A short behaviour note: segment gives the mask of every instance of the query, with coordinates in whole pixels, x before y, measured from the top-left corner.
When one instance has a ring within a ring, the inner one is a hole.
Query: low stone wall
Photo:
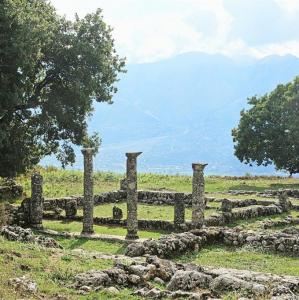
[[[23,200],[21,204],[22,205],[17,206],[17,205],[6,204],[5,207],[5,220],[7,225],[17,225],[21,226],[26,227],[29,225],[30,221],[30,198],[26,198],[28,199]]]
[[[228,193],[232,195],[257,195],[263,197],[277,197],[281,191],[287,192],[286,193],[286,195],[290,197],[297,198],[299,198],[299,189],[289,189],[271,190],[269,189],[262,192],[251,191],[241,190],[229,190],[229,192]]]
[[[174,205],[175,192],[148,191],[138,190],[138,202],[143,204],[164,205]],[[97,205],[107,203],[116,203],[125,200],[127,195],[125,191],[120,190],[116,191],[107,192],[94,196],[94,204]],[[44,206],[44,210],[53,210],[56,208],[65,209],[66,202],[72,200],[76,200],[78,206],[82,206],[83,196],[70,196],[72,197],[53,198],[49,198],[45,199]],[[192,206],[192,193],[182,193],[184,201],[186,206]],[[206,201],[212,201],[215,199],[211,197],[206,199]]]
[[[242,231],[238,229],[232,229],[216,227],[212,227],[176,234],[165,235],[155,240],[147,240],[140,244],[132,244],[128,246],[126,253],[130,256],[138,256],[146,254],[156,255],[162,258],[167,258],[192,251],[198,251],[204,246],[215,242],[236,247],[249,247],[268,252],[276,252],[299,257],[299,238],[298,234],[277,233]]]
[[[223,240],[224,244],[238,247],[243,246],[248,246],[265,251],[274,252],[279,252],[285,254],[290,254],[299,257],[299,238],[298,234],[289,234],[278,232],[280,233],[272,233],[274,234],[240,231],[227,229],[222,231],[223,236]]]
[[[279,206],[275,205],[270,205],[268,206],[255,206],[244,208],[236,209],[229,213],[223,213],[218,215],[210,216],[204,220],[204,224],[209,227],[214,226],[223,226],[225,225],[241,219],[248,219],[261,216],[265,216],[283,213]],[[139,229],[150,230],[166,231],[170,232],[179,231],[186,231],[192,229],[191,222],[185,222],[180,228],[176,228],[172,221],[158,220],[138,220],[138,225]],[[94,217],[94,224],[98,225],[119,226],[126,227],[128,221],[121,219],[115,219],[108,217]],[[44,212],[44,219],[70,220],[82,222],[83,216],[73,216],[68,218],[54,212]]]
[[[262,227],[265,229],[277,227],[293,225],[299,225],[299,216],[297,217],[296,217],[289,216],[282,220],[273,221],[271,220],[267,220],[263,222]]]
[[[222,199],[219,201],[223,202],[225,200],[225,201],[229,201],[230,203],[231,208],[238,208],[245,207],[249,206],[258,205],[266,206],[276,204],[276,201],[263,200],[251,199],[241,199],[243,200],[236,199]]]
[[[278,206],[273,204],[271,205],[265,206],[259,205],[243,208],[239,208],[234,210],[230,213],[224,213],[223,215],[225,219],[225,223],[229,223],[233,221],[240,220],[244,220],[258,217],[263,216],[273,215],[282,213],[282,209]]]

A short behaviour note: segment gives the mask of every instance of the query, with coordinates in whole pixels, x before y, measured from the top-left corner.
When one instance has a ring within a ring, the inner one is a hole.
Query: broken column
[[[174,198],[174,226],[176,230],[179,230],[184,229],[185,221],[185,211],[184,194],[182,193],[175,193]]]
[[[77,213],[77,202],[74,198],[74,200],[70,200],[66,201],[65,208],[65,215],[67,219],[71,219],[75,217]]]
[[[203,226],[204,222],[205,199],[204,190],[204,176],[203,171],[207,164],[197,163],[193,163],[192,165],[193,171],[192,192],[192,227],[195,228],[200,228]]]
[[[137,157],[143,152],[137,152],[133,153],[126,153],[127,159],[127,175],[126,179],[127,189],[127,232],[126,239],[138,239],[137,231],[138,231],[137,207],[138,196],[137,189]]]
[[[42,223],[43,215],[43,200],[44,202],[43,193],[43,177],[38,173],[33,173],[31,177],[31,189],[30,210],[30,226],[37,229],[42,229],[43,227]]]
[[[288,197],[286,191],[282,190],[279,190],[278,195],[279,202],[279,206],[281,206],[283,212],[287,212],[290,208],[290,203],[289,205]]]
[[[92,234],[94,233],[93,226],[93,209],[94,205],[93,192],[93,161],[94,149],[92,148],[85,148],[81,150],[81,151],[84,156],[84,188],[83,211],[83,227],[82,234]]]

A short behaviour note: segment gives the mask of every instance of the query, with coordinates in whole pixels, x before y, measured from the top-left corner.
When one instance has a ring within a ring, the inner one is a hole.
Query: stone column
[[[283,211],[283,212],[287,212],[289,209],[290,208],[288,198],[286,191],[282,190],[279,190],[278,194],[279,206],[281,206],[281,207]]]
[[[195,163],[192,164],[193,171],[192,192],[192,227],[195,228],[200,228],[203,226],[204,222],[205,199],[204,190],[204,176],[203,171],[207,164]]]
[[[94,149],[92,148],[85,148],[81,150],[81,151],[84,156],[84,188],[83,211],[83,227],[82,234],[92,234],[94,233],[93,226],[93,208],[94,204],[93,193],[93,161]]]
[[[179,230],[184,228],[185,222],[185,211],[184,194],[182,193],[175,193],[174,198],[174,226],[176,230]]]
[[[44,202],[43,193],[43,177],[38,173],[33,173],[31,177],[31,190],[30,211],[30,226],[37,229],[42,229],[43,227],[42,223],[43,215],[43,200]]]
[[[138,229],[137,208],[138,195],[137,190],[137,157],[143,152],[137,152],[135,153],[126,153],[127,159],[127,176],[126,180],[127,186],[127,232],[126,239],[137,239],[139,238],[137,234]]]

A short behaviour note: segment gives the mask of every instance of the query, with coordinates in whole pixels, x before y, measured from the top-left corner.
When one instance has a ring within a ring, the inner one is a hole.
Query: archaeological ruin
[[[93,240],[103,240],[125,244],[123,259],[132,262],[128,265],[119,262],[119,257],[108,256],[116,261],[115,268],[97,271],[91,270],[77,275],[74,280],[74,287],[84,294],[106,287],[133,288],[136,296],[161,299],[166,297],[196,299],[213,299],[231,291],[247,291],[248,299],[258,299],[270,294],[271,299],[298,299],[299,291],[299,277],[270,275],[247,271],[211,268],[190,264],[176,263],[171,260],[190,253],[196,253],[214,244],[243,249],[272,253],[299,258],[299,229],[295,226],[299,225],[299,216],[288,216],[290,210],[299,211],[299,205],[293,203],[292,199],[299,198],[299,192],[295,190],[287,190],[269,191],[261,193],[244,191],[231,191],[230,194],[235,197],[246,194],[247,198],[243,199],[215,198],[205,192],[204,171],[207,164],[193,163],[192,193],[169,191],[137,190],[137,159],[142,152],[126,153],[126,177],[120,181],[119,190],[94,195],[93,168],[93,148],[81,149],[84,157],[84,195],[49,199],[43,197],[43,177],[38,173],[33,173],[31,179],[31,197],[23,200],[20,205],[6,204],[5,211],[7,225],[0,230],[1,235],[9,240],[31,243],[50,248],[63,248],[54,238],[85,238]],[[173,219],[143,219],[138,216],[138,205],[173,207]],[[58,232],[44,228],[43,221],[81,222],[83,232]],[[282,220],[261,220],[259,232],[232,225],[241,220],[253,220],[262,217],[280,216],[287,216]],[[95,233],[94,227],[98,225],[112,227],[127,228],[126,236],[120,237]],[[94,212],[96,208],[106,204],[112,204],[110,217],[98,216]],[[158,238],[139,238],[139,230],[157,231],[165,233]],[[164,290],[152,285],[152,280],[166,286]],[[127,212],[118,206],[125,201]],[[280,231],[270,231],[283,226],[287,227]],[[207,213],[213,208],[217,211],[213,214]],[[185,214],[191,210],[189,219]]]

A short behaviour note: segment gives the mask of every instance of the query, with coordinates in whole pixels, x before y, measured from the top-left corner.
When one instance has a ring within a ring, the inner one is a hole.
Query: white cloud
[[[299,1],[297,0],[274,0],[279,6],[279,7],[287,13],[290,14],[296,14],[299,10]]]
[[[298,43],[296,39],[282,43],[261,45],[250,47],[244,41],[246,37],[233,38],[232,32],[234,24],[234,15],[224,5],[228,0],[85,0],[52,0],[53,5],[57,8],[59,13],[66,14],[68,18],[72,18],[77,11],[81,17],[99,7],[103,9],[104,18],[114,29],[114,36],[118,52],[123,56],[127,57],[129,62],[150,62],[170,57],[184,52],[199,51],[210,53],[220,53],[231,56],[240,55],[251,55],[257,57],[261,57],[272,54],[286,54],[290,53],[299,56]],[[271,0],[273,5],[275,1],[284,13],[298,15],[299,7],[299,0]]]

